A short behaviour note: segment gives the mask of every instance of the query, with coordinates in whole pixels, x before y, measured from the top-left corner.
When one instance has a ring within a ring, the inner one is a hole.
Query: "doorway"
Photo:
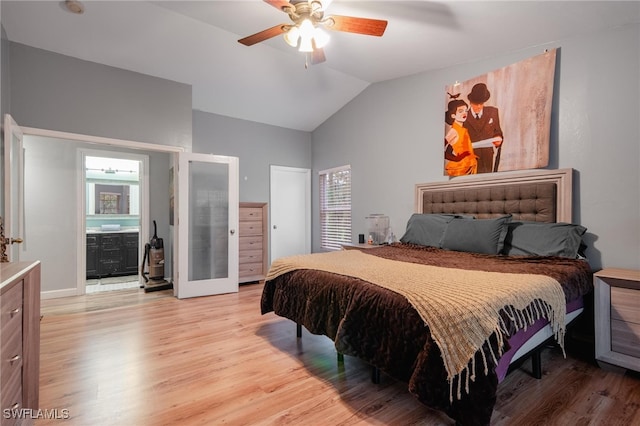
[[[80,149],[81,161],[83,171],[84,191],[78,202],[78,211],[85,211],[83,216],[86,246],[85,255],[86,275],[85,290],[86,294],[141,287],[139,268],[143,244],[140,237],[142,218],[147,216],[144,199],[148,199],[148,187],[144,171],[148,169],[148,156],[105,151],[93,151]]]
[[[270,171],[270,243],[270,260],[272,261],[280,257],[302,254],[307,254],[311,252],[311,186],[310,169],[279,166],[272,165]]]
[[[135,142],[119,145],[96,144],[89,136],[57,133],[52,131],[41,131],[47,135],[34,134],[37,130],[25,128],[24,142],[25,162],[25,200],[29,207],[25,208],[25,236],[21,254],[21,259],[39,259],[48,272],[42,276],[43,299],[81,295],[86,293],[86,187],[82,154],[89,153],[98,157],[128,158],[143,162],[140,170],[141,182],[148,186],[148,190],[139,188],[140,203],[139,233],[135,243],[138,252],[133,254],[136,261],[142,258],[144,243],[150,239],[150,219],[158,220],[158,235],[165,237],[171,245],[172,230],[169,224],[169,184],[174,153],[165,147],[137,146]],[[172,274],[172,252],[168,250],[166,256],[166,274]],[[149,172],[153,168],[153,179],[149,179]]]
[[[42,299],[81,295],[85,293],[86,260],[84,254],[86,247],[84,221],[77,218],[85,213],[84,203],[79,210],[77,200],[85,196],[82,163],[77,152],[78,143],[87,148],[95,146],[116,151],[146,152],[150,157],[149,169],[158,172],[149,182],[149,211],[154,221],[154,240],[157,220],[157,235],[169,237],[164,260],[164,276],[173,280],[173,295],[180,297],[219,294],[219,287],[206,285],[205,280],[191,280],[186,278],[188,256],[184,256],[182,248],[186,249],[195,233],[186,226],[190,221],[179,219],[192,211],[188,204],[189,200],[203,201],[187,175],[188,167],[178,167],[178,163],[229,163],[227,179],[229,184],[228,213],[228,278],[218,278],[221,284],[234,281],[237,288],[237,273],[238,177],[237,158],[204,154],[186,153],[182,147],[114,139],[34,128],[20,127],[16,124],[15,129],[5,126],[5,139],[11,139],[14,133],[40,139],[45,149],[27,149],[27,143],[20,138],[20,152],[27,152],[24,162],[5,161],[5,187],[10,183],[10,191],[5,190],[4,212],[10,224],[15,219],[19,229],[24,229],[22,249],[14,260],[32,258],[41,260],[44,269],[46,256],[47,272],[41,276]],[[27,214],[13,214],[13,207],[18,206],[18,212],[25,212],[23,195],[27,189],[27,180],[30,188],[47,187],[29,208]],[[203,209],[194,223],[199,224],[205,221],[216,221],[220,219],[212,209]],[[145,215],[141,214],[140,240],[149,241],[149,226],[144,223]],[[24,185],[9,178],[17,169]],[[44,174],[38,167],[43,164],[51,165]],[[4,121],[14,123],[11,116],[7,114]],[[32,220],[31,213],[43,221]],[[173,224],[174,205],[177,216]],[[21,226],[26,222],[30,223],[27,228]]]

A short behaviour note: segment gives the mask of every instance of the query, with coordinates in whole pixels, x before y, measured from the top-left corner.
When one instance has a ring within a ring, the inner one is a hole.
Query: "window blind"
[[[321,248],[325,249],[334,250],[340,249],[342,244],[351,242],[351,171],[349,165],[323,171],[319,172],[320,211],[321,233]]]

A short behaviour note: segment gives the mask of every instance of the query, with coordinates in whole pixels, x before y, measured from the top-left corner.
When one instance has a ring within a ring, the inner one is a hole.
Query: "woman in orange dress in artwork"
[[[472,144],[467,129],[463,127],[463,123],[467,119],[468,109],[468,104],[462,100],[455,99],[449,102],[445,117],[445,121],[448,125],[445,137],[445,171],[448,176],[459,176],[477,173],[477,156],[474,154]]]

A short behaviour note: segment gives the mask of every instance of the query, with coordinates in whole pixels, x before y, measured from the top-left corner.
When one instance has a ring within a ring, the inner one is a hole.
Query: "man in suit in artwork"
[[[477,173],[488,173],[498,171],[501,149],[503,141],[503,134],[500,124],[498,108],[484,105],[490,99],[490,93],[485,83],[479,83],[474,85],[467,97],[470,103],[471,110],[467,119],[464,123],[464,127],[467,128],[473,147],[474,152],[478,157],[478,164]]]

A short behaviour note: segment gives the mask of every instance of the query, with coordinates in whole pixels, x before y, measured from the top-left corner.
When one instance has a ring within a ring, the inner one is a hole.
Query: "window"
[[[335,250],[340,249],[342,244],[351,242],[351,173],[350,166],[348,165],[332,169],[321,171],[319,175],[320,209],[321,239],[321,248],[326,249]]]

